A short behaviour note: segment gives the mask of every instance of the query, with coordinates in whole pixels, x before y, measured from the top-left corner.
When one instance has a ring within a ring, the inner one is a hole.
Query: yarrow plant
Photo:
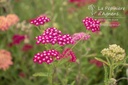
[[[56,66],[60,63],[56,63],[57,62],[62,62],[64,60],[68,60],[70,62],[76,62],[77,58],[74,52],[73,51],[73,46],[74,48],[77,43],[78,45],[78,42],[82,40],[85,41],[89,39],[90,38],[90,34],[88,34],[83,32],[77,33],[72,34],[74,35],[67,34],[63,34],[62,31],[61,31],[54,27],[50,27],[50,28],[43,29],[43,33],[35,38],[36,39],[36,43],[37,45],[41,44],[46,45],[44,46],[50,45],[50,47],[46,48],[47,49],[41,52],[39,52],[34,56],[33,61],[36,63],[41,64],[45,63],[49,65],[51,65],[54,67],[50,70],[53,70],[53,73],[55,76],[55,72]],[[83,22],[87,28],[88,30],[92,30],[92,32],[99,31],[100,27],[101,26],[96,26],[100,24],[101,23],[97,20],[90,18],[86,18],[86,20],[83,20]],[[48,22],[51,20],[45,16],[45,17],[40,16],[40,17],[34,19],[30,21],[30,23],[38,27],[38,26],[43,25],[47,22]],[[67,48],[67,47],[63,50],[64,49],[60,48],[62,50],[57,50],[57,48],[61,47],[65,47],[67,45],[72,45],[72,47],[71,48]],[[36,73],[38,74],[34,74],[34,76],[38,76],[42,74],[38,73],[40,74]],[[54,48],[54,44],[55,45],[59,46],[56,48]],[[52,83],[53,81],[53,75],[51,81]],[[89,26],[92,24],[93,22],[93,26]],[[56,64],[54,64],[55,62]]]
[[[117,80],[115,78],[115,69],[121,65],[123,65],[124,64],[126,60],[125,55],[126,57],[125,50],[118,45],[114,44],[111,45],[109,45],[109,48],[104,48],[101,52],[104,57],[105,55],[105,60],[97,58],[96,59],[104,63],[105,75],[105,85],[117,85]]]
[[[47,28],[42,35],[37,36],[36,38],[37,42],[35,43],[40,44],[40,43],[45,44],[49,44],[49,43],[53,45],[56,44],[58,44],[62,46],[68,44],[72,44],[73,43],[72,40],[71,36],[68,34],[62,34],[62,32],[61,31],[56,29],[57,28]]]
[[[11,53],[9,51],[2,49],[0,51],[0,69],[4,70],[4,71],[8,69],[10,66],[11,65],[13,65]]]
[[[60,53],[58,51],[54,50],[46,50],[48,51],[44,51],[40,53],[38,53],[34,56],[33,61],[38,63],[41,64],[44,62],[48,64],[52,63],[54,59],[59,60],[60,59],[60,55],[59,57]]]
[[[64,50],[60,56],[62,57],[60,58],[69,58],[67,57],[71,58],[68,60],[71,62],[76,62],[76,58],[75,53],[69,48],[68,48],[64,49]]]
[[[10,26],[12,26],[16,24],[19,20],[18,16],[15,14],[9,14],[5,17],[6,16],[0,16],[0,24],[1,22],[0,26],[0,30],[3,31],[8,30]]]
[[[100,31],[100,21],[97,20],[90,17],[86,17],[83,21],[84,25],[85,25],[87,30],[92,30],[90,31],[94,32]]]
[[[89,39],[90,37],[90,35],[83,32],[79,32],[81,33],[76,33],[72,35],[72,39],[73,43],[77,42],[79,40],[84,40],[82,41],[86,40],[85,41]]]
[[[51,20],[47,17],[45,16],[40,16],[34,19],[30,20],[30,23],[37,26],[42,25],[43,25]]]

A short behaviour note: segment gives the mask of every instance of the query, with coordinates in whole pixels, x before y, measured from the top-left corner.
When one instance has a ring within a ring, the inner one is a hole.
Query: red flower
[[[110,27],[112,28],[116,28],[120,26],[120,23],[117,21],[114,21],[110,22]]]
[[[19,43],[25,39],[25,36],[23,35],[19,35],[17,34],[12,37],[13,42],[11,43],[16,44],[21,44]]]
[[[103,65],[103,63],[95,59],[91,59],[89,62],[92,64],[94,64],[98,67],[102,67]]]
[[[12,47],[14,45],[19,44],[26,38],[24,37],[26,36],[22,35],[15,34],[14,36],[13,34],[12,41],[12,42],[7,45],[10,47]]]
[[[33,48],[33,46],[29,44],[25,44],[22,49],[22,51],[26,51],[24,52],[28,51]]]
[[[26,77],[25,73],[21,72],[20,71],[19,76],[23,78]]]

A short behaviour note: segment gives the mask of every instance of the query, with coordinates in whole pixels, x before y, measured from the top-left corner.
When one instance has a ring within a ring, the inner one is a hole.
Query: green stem
[[[113,66],[110,66],[109,75],[109,79],[111,79],[113,74]]]
[[[52,27],[54,22],[53,20],[54,14],[55,5],[54,0],[50,0],[51,2],[52,10],[51,8],[52,14],[51,13],[52,21]]]

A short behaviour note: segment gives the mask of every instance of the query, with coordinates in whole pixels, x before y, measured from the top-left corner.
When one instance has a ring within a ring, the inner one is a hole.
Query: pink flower
[[[0,50],[0,69],[1,69],[5,70],[9,68],[9,66],[13,64],[12,59],[10,52],[9,52],[5,50]]]
[[[97,20],[90,17],[86,17],[83,21],[84,25],[85,25],[87,30],[91,30],[93,32],[100,31],[100,22]]]
[[[72,44],[72,39],[70,35],[68,34],[62,34],[62,32],[61,31],[56,29],[57,28],[47,28],[42,35],[37,36],[36,38],[37,42],[35,43],[40,44],[40,43],[45,44],[50,44],[55,45],[53,44],[58,44],[62,46],[66,45],[67,44]]]
[[[9,27],[7,21],[6,17],[2,16],[0,16],[0,30],[3,31],[8,30]]]
[[[49,50],[45,51],[35,54],[34,59],[33,57],[33,61],[36,63],[41,64],[44,62],[48,64],[52,63],[54,60],[54,59],[59,60],[60,59],[60,55],[59,57],[60,53],[58,51],[54,50]]]
[[[34,19],[30,20],[30,23],[37,26],[42,25],[43,25],[51,20],[47,17],[45,16],[40,16]]]
[[[98,67],[102,67],[103,65],[103,63],[95,59],[91,59],[89,62],[92,64],[94,64]]]
[[[33,47],[33,46],[29,44],[25,44],[22,49],[22,51],[26,52],[32,49]]]
[[[74,43],[79,40],[88,40],[90,37],[90,35],[83,32],[79,32],[81,33],[76,33],[72,35],[72,40]]]
[[[15,14],[8,14],[6,17],[6,18],[8,22],[9,27],[10,26],[14,25],[19,21],[19,17]]]
[[[120,26],[120,23],[117,21],[114,21],[110,22],[110,27],[112,28],[116,28]]]
[[[74,3],[75,4],[79,7],[84,6],[88,4],[92,4],[97,2],[97,0],[69,0],[70,3]]]
[[[70,58],[69,61],[72,62],[76,62],[76,57],[74,52],[69,48],[68,48],[64,50],[60,56],[61,56],[61,60],[63,58]]]

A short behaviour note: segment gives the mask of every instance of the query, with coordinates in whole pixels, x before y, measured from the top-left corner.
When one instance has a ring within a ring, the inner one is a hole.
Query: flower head
[[[19,21],[19,17],[15,14],[8,14],[6,17],[6,18],[8,22],[9,27],[10,26],[14,25]]]
[[[125,56],[125,50],[118,45],[114,44],[113,45],[109,45],[109,48],[106,48],[101,51],[102,55],[105,56],[106,56],[113,59],[113,60],[117,62],[123,60]]]
[[[52,50],[48,50],[35,54],[34,58],[33,59],[34,62],[40,64],[42,64],[44,62],[48,64],[52,63],[54,60],[54,59],[59,60],[60,59],[60,55],[59,57],[60,53],[59,52],[53,49]]]
[[[117,21],[114,21],[110,22],[110,27],[112,28],[116,28],[120,26],[120,23]]]
[[[0,69],[1,69],[5,70],[9,68],[9,66],[13,64],[12,59],[10,52],[9,52],[5,50],[0,50]]]
[[[87,30],[91,30],[93,32],[100,31],[100,22],[97,20],[90,17],[86,17],[83,21],[84,25],[85,25]]]
[[[25,39],[25,36],[23,35],[15,34],[12,38],[13,42],[11,43],[15,44],[18,44]]]
[[[94,64],[98,67],[102,67],[103,65],[103,63],[95,59],[91,59],[89,62],[92,64]]]
[[[9,27],[7,21],[6,17],[2,16],[0,16],[0,30],[3,31],[8,30]]]
[[[19,76],[23,78],[27,76],[26,75],[24,72],[20,72],[19,75]]]
[[[22,51],[26,52],[33,48],[33,46],[29,44],[25,44],[22,49]]]
[[[72,44],[72,39],[70,35],[68,34],[62,34],[62,32],[61,31],[56,29],[57,28],[47,28],[42,35],[37,36],[36,38],[37,42],[35,43],[40,44],[40,43],[45,44],[54,44],[52,45],[57,44],[58,44],[62,46],[68,44]]]
[[[45,16],[40,16],[36,18],[31,20],[30,23],[37,26],[42,25],[43,25],[51,20],[47,17]]]
[[[67,48],[62,52],[61,57],[62,58],[70,58],[69,61],[72,62],[76,62],[76,58],[75,53],[69,48]]]
[[[79,32],[81,33],[76,33],[72,35],[72,40],[74,43],[79,40],[88,40],[90,37],[90,35],[83,32]]]

